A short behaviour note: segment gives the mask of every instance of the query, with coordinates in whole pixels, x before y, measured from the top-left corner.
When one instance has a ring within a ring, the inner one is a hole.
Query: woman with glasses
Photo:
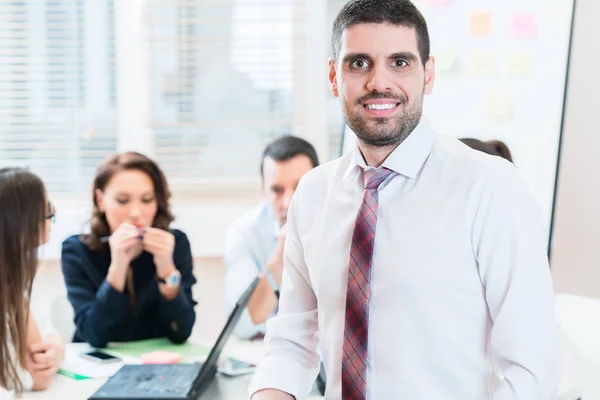
[[[193,265],[190,244],[185,233],[169,227],[173,219],[169,203],[170,194],[166,179],[156,163],[141,154],[130,152],[112,156],[98,168],[93,187],[93,208],[90,224],[91,232],[83,235],[74,235],[64,241],[62,251],[62,268],[69,299],[74,309],[76,329],[73,342],[85,341],[96,347],[103,347],[109,342],[122,342],[165,337],[176,343],[185,342],[189,336],[195,321],[194,301],[192,295],[192,287],[196,281],[192,272]]]
[[[37,268],[37,253],[38,247],[48,242],[51,223],[54,218],[54,209],[47,200],[47,195],[42,181],[35,175],[21,168],[5,168],[0,170],[0,397],[8,391],[20,393],[24,390],[45,390],[50,384],[63,358],[64,346],[58,334],[45,327],[41,318],[34,318],[30,310],[29,303],[34,278]]]

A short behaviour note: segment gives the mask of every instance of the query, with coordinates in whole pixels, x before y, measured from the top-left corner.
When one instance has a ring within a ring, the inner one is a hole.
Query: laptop
[[[147,400],[151,399],[170,400],[196,400],[211,382],[216,374],[218,360],[225,345],[238,321],[259,281],[257,276],[238,300],[208,357],[204,363],[143,365],[125,365],[114,375],[94,394],[87,400]]]

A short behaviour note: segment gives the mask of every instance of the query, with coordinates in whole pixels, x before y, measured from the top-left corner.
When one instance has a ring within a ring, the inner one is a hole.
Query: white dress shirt
[[[276,248],[280,226],[271,207],[266,202],[262,202],[250,212],[234,223],[228,233],[225,247],[224,260],[226,269],[225,288],[226,303],[228,311],[232,310],[238,300],[258,274],[263,270]],[[244,339],[249,339],[255,336],[266,332],[266,323],[254,324],[246,307],[234,331],[237,337]]]
[[[381,185],[379,193],[379,212],[372,268],[369,328],[367,384],[367,399],[456,400],[545,400],[553,398],[557,385],[557,355],[551,278],[546,253],[546,241],[538,205],[525,187],[512,164],[500,158],[472,150],[455,139],[438,136],[423,120],[407,139],[388,157],[383,166],[396,172]],[[305,399],[318,370],[319,358],[316,350],[320,339],[327,378],[327,399],[341,399],[341,368],[349,253],[355,218],[363,197],[364,183],[359,166],[366,167],[360,152],[356,151],[307,173],[300,183],[289,211],[284,262],[284,273],[279,312],[267,325],[267,354],[256,371],[249,389],[250,394],[265,388],[275,388]]]

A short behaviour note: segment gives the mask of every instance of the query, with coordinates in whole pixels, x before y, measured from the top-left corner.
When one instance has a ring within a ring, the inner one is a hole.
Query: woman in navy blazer
[[[169,209],[170,192],[163,173],[153,161],[138,153],[129,152],[112,156],[98,168],[94,182],[93,209],[89,234],[71,236],[62,243],[62,268],[70,302],[74,308],[76,329],[73,341],[85,341],[96,347],[103,347],[109,342],[120,342],[165,337],[176,343],[184,342],[190,336],[195,319],[194,302],[191,289],[195,282],[190,244],[184,232],[168,229],[174,218]]]

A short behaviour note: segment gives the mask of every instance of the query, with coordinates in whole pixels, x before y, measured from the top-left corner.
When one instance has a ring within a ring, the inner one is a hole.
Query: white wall
[[[600,2],[596,0],[577,0],[574,34],[566,106],[566,115],[561,164],[559,173],[558,198],[556,210],[551,264],[556,291],[600,297],[600,130],[598,126],[598,113],[600,109],[600,74],[598,70],[600,63],[600,26],[597,21],[600,14]]]

